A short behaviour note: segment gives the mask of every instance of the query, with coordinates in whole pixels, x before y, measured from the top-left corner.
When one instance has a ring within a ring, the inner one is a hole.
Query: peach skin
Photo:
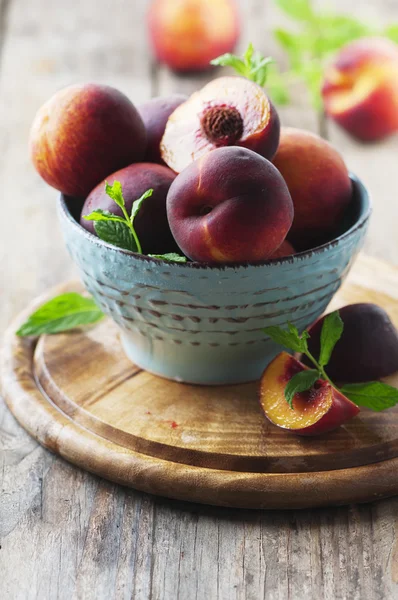
[[[302,436],[310,436],[322,434],[337,428],[359,413],[359,408],[328,382],[320,379],[316,381],[312,388],[308,391],[295,394],[291,409],[285,397],[284,392],[286,385],[293,376],[303,370],[308,369],[304,365],[286,352],[281,352],[268,366],[264,372],[260,384],[260,403],[265,415],[273,424]]]
[[[231,0],[153,0],[148,13],[148,23],[149,35],[156,58],[176,71],[194,71],[207,69],[211,60],[220,55],[232,51],[235,47],[239,38],[240,28],[239,16],[235,2]]]
[[[274,259],[281,258],[288,256],[294,255],[296,252],[294,248],[290,242],[286,240],[284,240],[279,248],[272,254],[270,258]]]
[[[355,138],[362,141],[375,141],[383,138],[398,130],[398,47],[394,42],[383,38],[363,38],[347,45],[342,49],[329,67],[325,71],[322,93],[326,113],[337,123]]]
[[[263,89],[255,83],[244,78],[229,76],[215,79],[193,95],[173,112],[169,118],[161,144],[161,155],[166,164],[176,172],[180,172],[192,162],[218,147],[231,146],[241,146],[252,150],[270,160],[276,153],[279,141],[280,125],[278,114]]]
[[[149,189],[153,189],[152,196],[146,199],[135,219],[135,228],[144,253],[160,254],[178,251],[177,246],[169,228],[166,210],[166,199],[169,188],[175,177],[175,173],[166,167],[161,165],[149,163],[136,163],[114,173],[105,179],[111,186],[116,180],[121,183],[127,211],[130,215],[133,202]],[[105,181],[103,181],[90,192],[83,206],[80,223],[88,231],[95,234],[94,221],[85,220],[84,216],[97,209],[101,209],[122,216],[122,211],[105,192]]]
[[[59,91],[39,109],[33,123],[30,135],[30,152],[34,166],[43,179],[50,185],[66,195],[83,198],[103,179],[111,173],[143,158],[146,147],[146,134],[143,122],[135,107],[125,95],[112,87],[95,84],[71,85]]]
[[[167,198],[167,211],[170,228],[181,250],[192,260],[221,263],[242,262],[253,262],[265,260],[281,245],[291,225],[293,217],[293,207],[290,195],[285,182],[275,167],[267,160],[247,149],[235,147],[217,149],[193,163],[177,176],[170,188]]]
[[[183,94],[173,94],[165,97],[158,97],[152,98],[146,102],[138,106],[137,109],[145,125],[147,134],[147,148],[144,161],[164,164],[160,154],[160,143],[164,133],[169,116],[173,113],[176,108],[189,98]]]
[[[342,157],[330,144],[314,134],[303,130],[292,128],[282,128],[279,147],[273,162],[282,175],[286,182],[290,192],[294,206],[294,219],[292,227],[289,233],[289,240],[297,250],[306,250],[329,240],[335,233],[351,200],[352,194],[352,187],[348,172]]]

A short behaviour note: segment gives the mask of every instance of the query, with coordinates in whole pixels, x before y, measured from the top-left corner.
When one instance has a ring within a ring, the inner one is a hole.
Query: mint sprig
[[[147,190],[141,197],[134,201],[132,206],[131,215],[128,214],[125,204],[121,182],[116,181],[110,186],[106,181],[105,188],[106,194],[122,209],[123,218],[107,211],[100,209],[95,210],[88,215],[84,215],[84,219],[94,221],[94,227],[97,234],[101,239],[118,247],[142,254],[142,247],[134,226],[134,220],[142,206],[143,202],[153,194],[153,189]]]
[[[61,295],[51,300],[44,304],[30,316],[24,324],[20,327],[16,333],[19,337],[36,336],[44,334],[51,334],[63,332],[81,326],[96,323],[102,319],[104,315],[93,299],[85,297],[77,293],[70,292]]]
[[[305,330],[300,334],[295,326],[288,322],[288,330],[277,327],[268,327],[263,330],[273,341],[291,350],[305,355],[316,369],[306,369],[293,376],[287,384],[284,391],[286,400],[291,408],[293,408],[293,399],[295,394],[311,389],[317,379],[324,379],[337,389],[339,389],[328,376],[325,369],[330,359],[335,346],[343,333],[344,324],[337,310],[324,318],[321,334],[319,359],[317,359],[310,353],[307,341],[311,335]],[[357,405],[367,407],[375,411],[384,410],[398,404],[398,389],[379,381],[345,385],[339,390],[348,398]]]
[[[116,215],[108,211],[101,209],[96,209],[89,214],[84,216],[84,219],[94,221],[94,228],[99,238],[106,242],[123,249],[142,254],[142,246],[134,226],[134,221],[146,199],[152,196],[154,189],[149,189],[140,197],[133,202],[130,216],[127,211],[121,183],[115,180],[111,186],[106,181],[105,188],[106,194],[122,209],[123,216]],[[186,262],[187,258],[176,253],[167,253],[156,255],[147,255],[160,259],[178,262]]]
[[[246,51],[242,57],[229,53],[220,56],[212,60],[210,64],[217,66],[227,66],[231,67],[239,74],[256,83],[262,87],[265,85],[269,71],[269,66],[274,63],[273,58],[264,56],[259,52],[254,50],[253,44],[251,42]]]

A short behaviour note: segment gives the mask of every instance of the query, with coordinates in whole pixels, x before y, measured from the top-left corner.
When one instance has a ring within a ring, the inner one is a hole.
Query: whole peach
[[[148,13],[148,24],[149,34],[154,53],[157,59],[176,71],[193,71],[207,69],[211,60],[220,55],[232,51],[237,43],[240,31],[239,17],[236,5],[233,0],[153,0]]]
[[[325,109],[329,116],[348,132],[359,140],[368,141],[380,140],[398,130],[398,46],[390,40],[383,38],[364,38],[348,44],[339,53],[330,66],[326,69],[322,91]]]
[[[284,240],[277,250],[274,251],[270,258],[275,259],[293,255],[296,253],[294,248],[291,243],[287,240]]]
[[[164,164],[160,152],[160,143],[164,133],[169,116],[173,113],[176,108],[189,98],[183,94],[174,94],[164,97],[155,97],[140,105],[137,108],[146,128],[147,136],[147,148],[144,160],[148,162],[152,162]]]
[[[143,122],[135,107],[125,95],[112,87],[90,83],[68,87],[59,91],[39,109],[33,123],[30,135],[30,151],[33,164],[41,176],[48,184],[67,195],[84,198],[101,181],[111,173],[143,158],[146,147],[146,134]]]
[[[174,173],[165,166],[149,163],[137,163],[118,171],[107,177],[107,181],[110,185],[115,181],[120,181],[126,205],[127,212],[130,214],[133,202],[149,189],[153,189],[153,195],[144,201],[139,212],[135,218],[134,225],[144,253],[161,254],[175,251],[178,249],[170,230],[168,223],[166,209],[166,199],[169,188],[175,177]],[[122,211],[105,192],[105,181],[101,181],[91,192],[85,202],[82,210],[80,223],[86,229],[95,235],[94,222],[86,220],[82,217],[97,209],[101,209],[122,216]]]
[[[287,184],[294,204],[294,218],[292,227],[289,233],[289,239],[298,250],[307,249],[327,241],[336,231],[351,200],[352,188],[348,172],[343,159],[334,147],[318,136],[307,131],[293,128],[282,128],[279,147],[273,163],[281,173]]]
[[[275,167],[268,161],[250,150],[237,147],[218,148],[194,162],[176,177],[170,188],[167,198],[167,213],[172,233],[183,252],[192,260],[223,263],[253,261],[261,261],[271,256],[285,238],[293,220],[293,207],[290,195],[285,182]]]

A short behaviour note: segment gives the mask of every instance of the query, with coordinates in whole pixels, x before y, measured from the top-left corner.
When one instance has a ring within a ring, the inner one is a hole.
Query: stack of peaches
[[[280,127],[278,115],[263,88],[246,78],[228,76],[215,79],[190,97],[179,95],[153,99],[136,108],[124,94],[110,87],[95,84],[75,85],[59,91],[37,113],[31,132],[31,154],[36,169],[46,182],[64,194],[84,200],[81,225],[95,234],[93,223],[82,218],[97,208],[121,215],[121,211],[105,193],[105,182],[120,181],[128,212],[136,199],[149,189],[153,190],[152,196],[146,199],[136,218],[135,227],[145,254],[181,252],[190,260],[217,263],[256,262],[283,257],[327,242],[336,234],[351,198],[351,182],[344,162],[335,149],[316,135],[297,129]]]

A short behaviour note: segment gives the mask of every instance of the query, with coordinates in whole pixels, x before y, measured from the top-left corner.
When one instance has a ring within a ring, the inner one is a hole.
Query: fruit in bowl
[[[30,150],[32,161],[37,171],[48,184],[67,195],[83,198],[104,178],[119,169],[143,159],[146,146],[146,130],[141,118],[131,101],[119,91],[111,87],[97,84],[71,85],[59,91],[38,110],[32,126],[30,136]]]
[[[134,201],[149,189],[153,190],[152,195],[146,199],[135,219],[135,227],[144,253],[161,254],[177,251],[178,247],[171,233],[167,218],[166,205],[166,198],[170,187],[176,176],[170,169],[162,165],[147,163],[135,163],[107,177],[107,183],[111,185],[116,181],[120,182],[122,187],[126,210],[130,215]],[[103,181],[90,192],[83,206],[80,222],[82,226],[95,235],[94,221],[84,219],[87,215],[99,209],[122,216],[122,209],[114,203],[105,190],[105,181]]]
[[[147,134],[147,147],[144,159],[144,162],[152,162],[165,164],[161,157],[160,149],[160,145],[168,119],[175,109],[189,98],[183,94],[173,94],[165,97],[155,97],[140,105],[137,108],[144,123]]]
[[[237,43],[240,31],[239,16],[235,2],[231,0],[153,0],[148,13],[148,23],[149,35],[153,50],[157,59],[176,71],[194,71],[208,69],[211,60],[220,54],[232,51]]]
[[[277,150],[279,141],[280,127],[279,116],[262,87],[244,78],[234,76],[217,78],[209,83],[178,107],[169,117],[161,144],[161,155],[165,163],[176,172],[180,172],[192,162],[218,147],[227,146],[241,146],[254,151],[271,161]]]
[[[393,42],[384,38],[363,38],[345,45],[325,71],[322,93],[326,113],[338,124],[357,139],[364,141],[374,141],[382,139],[398,130],[398,46]]]
[[[249,150],[237,146],[217,149],[197,160],[178,175],[170,187],[167,199],[167,213],[172,233],[182,251],[192,260],[199,261],[223,263],[238,262],[257,262],[269,258],[283,243],[292,223],[293,215],[293,207],[290,195],[285,182],[278,171],[269,161]]]
[[[335,234],[351,202],[352,196],[352,186],[347,168],[340,154],[327,142],[318,136],[309,132],[294,128],[282,128],[279,147],[273,162],[282,175],[286,182],[291,195],[294,207],[294,219],[288,238],[297,249],[305,250],[329,240]]]

